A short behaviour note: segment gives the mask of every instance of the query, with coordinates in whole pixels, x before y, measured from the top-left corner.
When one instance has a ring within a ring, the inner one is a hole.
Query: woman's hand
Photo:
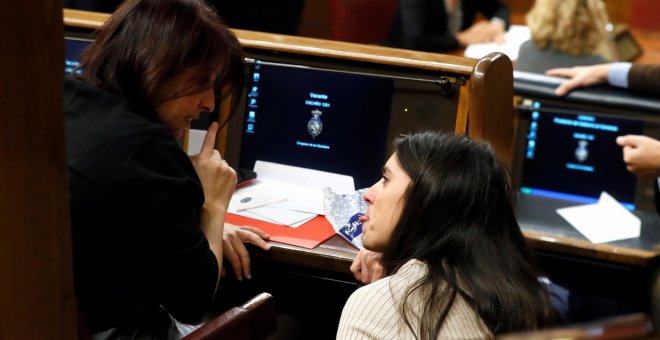
[[[236,186],[236,173],[221,156],[218,150],[214,149],[216,135],[218,128],[218,124],[214,122],[210,126],[206,135],[200,152],[193,164],[203,186],[205,201],[204,205],[214,210],[219,209],[226,211],[228,205]]]
[[[268,234],[257,228],[245,226],[237,226],[226,223],[224,227],[223,242],[223,257],[230,263],[238,281],[242,281],[243,276],[251,280],[250,257],[245,245],[246,242],[257,246],[265,250],[269,250],[270,246],[266,241],[270,240]]]
[[[193,164],[202,184],[205,199],[201,214],[200,229],[205,235],[209,243],[210,248],[216,258],[220,272],[223,272],[223,249],[224,223],[229,203],[237,182],[235,172],[222,158],[219,152],[214,147],[218,125],[217,123],[213,123],[209,128],[204,140],[200,153]]]
[[[486,21],[479,21],[467,29],[456,34],[456,38],[461,46],[465,46],[476,43],[496,42],[501,44],[505,42],[504,36],[505,32],[502,24]]]
[[[350,268],[350,269],[356,279],[366,284],[379,280],[383,277],[383,268],[380,261],[381,261],[382,253],[374,252],[364,249],[359,251]]]

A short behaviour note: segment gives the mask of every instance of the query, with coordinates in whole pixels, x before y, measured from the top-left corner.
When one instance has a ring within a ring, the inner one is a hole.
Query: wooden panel
[[[61,1],[43,0],[3,2],[0,18],[0,54],[3,58],[0,67],[0,115],[3,125],[0,137],[0,213],[3,220],[0,224],[0,267],[2,271],[0,282],[0,339],[76,339],[71,244],[69,223],[68,188],[66,180],[62,94],[64,55]]]
[[[325,39],[330,39],[330,4],[329,2],[334,0],[312,0],[310,1],[305,1],[302,14],[301,16],[297,35],[301,36]]]
[[[574,255],[580,257],[595,259],[608,262],[639,266],[647,266],[652,264],[658,253],[654,251],[648,251],[637,249],[628,248],[607,244],[599,244],[584,240],[528,230],[523,230],[523,233],[530,246],[538,250],[545,250],[562,254]]]
[[[610,21],[614,23],[618,23],[629,24],[630,22],[631,0],[604,0]],[[651,0],[656,1],[658,0]]]
[[[79,10],[68,9],[64,9],[64,22],[65,26],[77,27],[82,28],[92,29],[93,30],[99,28],[110,16],[110,14],[104,13],[91,12]]]
[[[252,48],[270,51],[277,51],[305,55],[348,60],[378,64],[389,65],[436,71],[450,72],[467,75],[471,73],[477,60],[450,55],[446,55],[377,46],[291,36],[240,30],[234,30],[242,45],[247,48]]]
[[[470,88],[468,126],[468,136],[488,140],[494,149],[510,167],[513,158],[514,140],[513,79],[512,63],[508,57],[501,53],[492,53],[478,61],[470,80]]]
[[[660,1],[656,0],[632,0],[630,8],[630,16],[629,25],[634,28],[649,30],[660,30],[660,22],[659,18],[660,10]]]
[[[437,71],[450,72],[467,75],[471,74],[477,60],[455,56],[382,47],[301,37],[233,29],[235,33],[243,46],[249,48],[331,58],[398,66]],[[101,26],[110,15],[106,14],[64,9],[64,21],[67,26],[95,29]]]

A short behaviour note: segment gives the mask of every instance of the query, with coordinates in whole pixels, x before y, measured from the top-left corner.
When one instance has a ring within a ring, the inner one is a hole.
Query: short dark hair
[[[457,295],[461,295],[473,308],[493,334],[539,328],[547,323],[551,315],[547,293],[538,281],[533,258],[521,232],[514,213],[514,195],[508,170],[487,143],[473,140],[467,137],[435,132],[424,132],[397,139],[394,147],[396,157],[401,167],[411,177],[411,183],[405,191],[401,216],[393,231],[390,243],[383,254],[382,262],[387,275],[394,273],[411,258],[426,262],[429,268],[428,274],[407,291],[400,310],[410,328],[407,299],[416,291],[430,292],[421,319],[421,339],[435,339]]]
[[[155,97],[157,88],[190,67],[196,68],[196,76],[180,95],[185,95],[213,87],[218,95],[222,96],[233,92],[235,101],[242,88],[244,76],[242,47],[235,36],[212,9],[201,0],[126,0],[95,34],[95,40],[81,57],[82,79],[95,86],[125,98],[130,103],[147,112],[140,112],[146,115],[154,114],[153,109],[159,98]],[[210,80],[217,74],[214,84]]]

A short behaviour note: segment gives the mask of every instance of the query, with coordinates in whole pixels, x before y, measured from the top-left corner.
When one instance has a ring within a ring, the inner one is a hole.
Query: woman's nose
[[[377,188],[376,188],[379,184],[379,182],[377,182],[369,188],[363,197],[364,201],[368,203],[369,204],[373,204],[376,198],[377,194]]]

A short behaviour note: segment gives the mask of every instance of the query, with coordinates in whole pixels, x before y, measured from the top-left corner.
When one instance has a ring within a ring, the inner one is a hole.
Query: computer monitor
[[[79,58],[83,51],[92,43],[91,39],[82,38],[74,37],[64,37],[65,49],[65,62],[64,69],[66,76],[74,73],[74,69],[80,65]],[[81,70],[76,70],[75,72],[80,75]]]
[[[622,157],[622,148],[615,142],[618,136],[630,134],[656,136],[658,132],[657,123],[633,113],[623,114],[608,113],[608,108],[588,107],[581,107],[558,101],[534,99],[527,99],[517,108],[521,114],[522,142],[517,151],[520,165],[519,189],[521,194],[539,196],[560,200],[576,204],[596,203],[604,190],[630,210],[634,210],[641,205],[650,209],[653,196],[653,183],[638,181],[637,177],[628,171]]]
[[[380,72],[376,69],[343,67],[335,65],[312,65],[299,63],[295,60],[284,61],[273,61],[261,59],[248,59],[246,88],[228,132],[226,159],[237,168],[252,169],[256,160],[261,160],[353,176],[356,188],[368,187],[380,178],[381,170],[389,154],[392,142],[398,135],[424,130],[441,130],[453,132],[456,120],[458,91],[442,92],[438,83],[440,75],[430,75],[426,78],[412,77],[401,72]]]

